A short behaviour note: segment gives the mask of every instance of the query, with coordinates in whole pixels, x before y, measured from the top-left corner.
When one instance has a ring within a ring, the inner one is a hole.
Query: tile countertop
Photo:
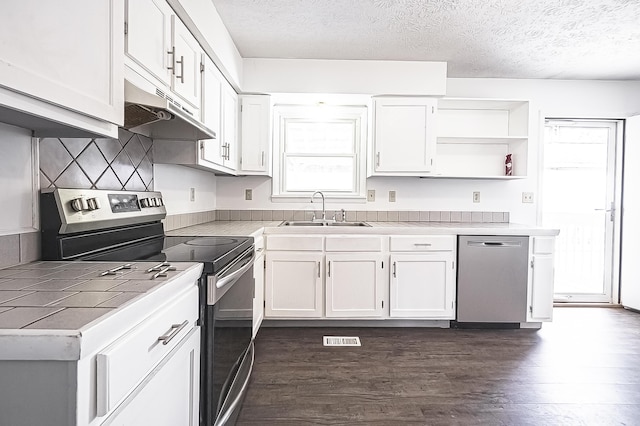
[[[372,226],[366,227],[355,226],[351,227],[312,227],[299,226],[295,227],[285,226],[279,227],[281,221],[215,221],[166,232],[167,235],[188,236],[251,236],[256,237],[263,234],[336,234],[419,235],[516,235],[541,236],[557,236],[560,230],[512,223],[476,223],[454,222],[366,222]]]
[[[130,262],[131,269],[123,269],[112,275],[100,276],[103,272],[121,266],[123,262],[91,262],[41,261],[0,269],[0,359],[57,359],[64,360],[79,359],[83,345],[82,340],[96,339],[102,329],[113,329],[120,321],[127,327],[138,322],[152,311],[154,307],[184,288],[195,283],[202,271],[202,264],[190,262],[172,263],[177,269],[166,277],[161,277],[151,280],[147,269],[156,266],[159,262]]]

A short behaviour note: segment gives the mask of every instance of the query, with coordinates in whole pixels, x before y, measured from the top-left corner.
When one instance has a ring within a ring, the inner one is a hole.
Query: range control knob
[[[84,197],[81,197],[71,200],[71,206],[74,211],[79,212],[86,210],[89,210],[89,208],[87,200]]]
[[[163,201],[162,198],[157,197],[156,199],[155,197],[155,204],[157,207],[161,207],[163,205]]]
[[[98,198],[89,198],[87,201],[88,209],[91,210],[96,210],[101,208],[101,204]]]
[[[149,199],[147,198],[142,198],[140,201],[141,206],[142,208],[146,208],[149,207]]]

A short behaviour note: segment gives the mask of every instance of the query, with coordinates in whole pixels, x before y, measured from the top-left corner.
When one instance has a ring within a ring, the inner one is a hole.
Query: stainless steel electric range
[[[43,260],[115,261],[124,263],[118,267],[127,268],[127,262],[140,261],[157,261],[159,274],[171,270],[171,262],[202,262],[205,269],[199,281],[200,294],[201,358],[201,407],[200,412],[201,426],[234,424],[247,387],[253,364],[254,352],[252,337],[252,313],[254,289],[253,264],[255,258],[253,237],[183,237],[165,236],[161,220],[167,215],[161,192],[147,192],[71,189],[58,189],[41,191],[40,204]]]

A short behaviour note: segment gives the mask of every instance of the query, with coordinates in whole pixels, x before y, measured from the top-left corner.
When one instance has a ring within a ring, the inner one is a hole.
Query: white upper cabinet
[[[78,128],[105,134],[117,134],[117,126],[104,126],[105,122],[119,125],[123,124],[124,87],[122,63],[124,8],[123,0],[98,0],[89,2],[81,0],[65,0],[54,2],[45,2],[34,0],[4,2],[0,19],[0,38],[3,42],[0,51],[0,108],[6,106],[15,111],[39,117],[33,121],[54,120],[53,128],[64,122]],[[38,123],[33,124],[27,119],[14,124],[38,130]],[[61,107],[67,112],[65,117],[54,107]],[[3,113],[3,121],[12,120]]]
[[[240,117],[240,140],[241,138],[239,173],[245,175],[264,175],[271,176],[271,122],[271,99],[269,95],[240,95],[241,108]]]
[[[237,144],[238,124],[238,115],[239,111],[238,104],[238,96],[234,89],[227,83],[222,86],[222,114],[221,121],[222,125],[220,139],[222,145],[223,166],[228,169],[235,172],[238,160],[237,157],[238,148]]]
[[[165,0],[128,0],[126,7],[127,34],[125,40],[125,51],[128,57],[148,73],[152,75],[168,88],[171,84],[172,73],[170,67],[172,47],[171,38],[171,24],[173,11]]]
[[[435,163],[436,165],[435,176],[448,177],[499,179],[508,179],[527,177],[529,110],[529,101],[517,100],[474,99],[445,99],[439,100],[438,111],[438,132]],[[511,154],[512,175],[507,175],[505,163],[509,154]]]
[[[155,85],[166,90],[170,89],[173,93],[178,95],[181,100],[173,99],[184,111],[195,118],[200,120],[200,111],[202,91],[201,65],[203,51],[200,45],[165,0],[127,0],[126,11],[126,30],[125,51],[127,55],[125,63],[129,68]]]
[[[374,99],[374,144],[373,148],[371,174],[376,175],[401,176],[420,176],[429,175],[433,169],[436,129],[436,99],[421,97],[380,97]]]
[[[201,111],[202,121],[207,127],[215,132],[216,138],[220,138],[221,122],[221,102],[222,96],[221,91],[224,78],[213,62],[207,55],[203,55],[203,60],[204,68],[202,74],[202,90]]]
[[[175,14],[172,18],[172,39],[173,41],[172,52],[170,56],[172,73],[172,90],[188,102],[194,107],[199,108],[201,101],[201,61],[204,52],[195,38]]]

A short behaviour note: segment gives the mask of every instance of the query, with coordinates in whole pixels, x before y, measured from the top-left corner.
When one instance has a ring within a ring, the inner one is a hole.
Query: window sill
[[[271,201],[275,203],[306,203],[310,202],[311,195],[271,195]],[[337,195],[325,194],[325,202],[330,201],[336,201],[348,203],[366,203],[366,196],[361,196],[347,195],[343,196]],[[318,195],[313,203],[321,203],[321,199]]]

